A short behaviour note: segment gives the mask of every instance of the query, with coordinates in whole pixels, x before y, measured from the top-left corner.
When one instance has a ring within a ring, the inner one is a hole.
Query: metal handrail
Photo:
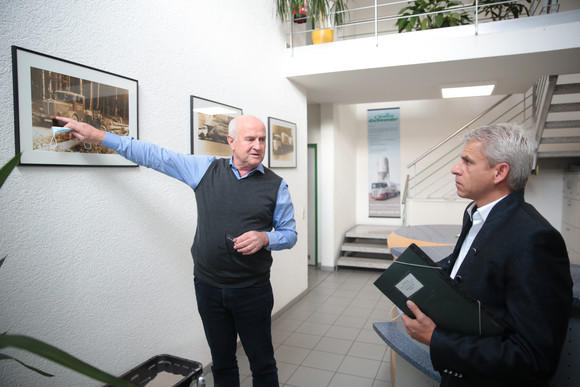
[[[506,100],[512,96],[511,94],[506,96],[479,114],[455,132],[450,135],[445,139],[417,158],[407,165],[407,168],[410,168],[415,165],[429,155],[453,138],[463,131],[472,124],[479,119],[488,113],[501,104]]]
[[[447,198],[456,194],[452,188],[445,190],[453,176],[447,172],[458,156],[463,143],[459,141],[454,141],[460,133],[479,120],[484,124],[492,124],[498,122],[507,122],[518,121],[524,124],[532,119],[533,115],[529,113],[533,106],[530,101],[537,97],[533,93],[526,92],[521,100],[519,99],[513,103],[506,103],[512,95],[506,96],[486,109],[441,142],[406,166],[411,171],[406,180],[402,195],[404,199],[402,203],[405,209],[408,198]],[[419,168],[419,162],[428,163],[423,167]],[[494,110],[498,113],[490,117],[490,115]]]
[[[400,0],[387,2],[378,4],[378,0],[375,0],[375,5],[348,9],[343,11],[329,13],[330,18],[339,13],[346,15],[362,11],[367,11],[374,8],[374,17],[352,21],[348,21],[340,25],[323,27],[334,30],[340,30],[344,31],[345,28],[358,26],[368,24],[374,24],[373,33],[378,45],[378,38],[380,34],[378,27],[379,23],[397,20],[410,17],[409,15],[405,16],[398,14],[399,10],[415,0]],[[438,11],[412,15],[412,17],[419,17],[430,16],[445,13],[452,11],[464,11],[468,13],[474,12],[474,18],[475,36],[478,32],[480,23],[492,20],[491,18],[481,18],[479,15],[483,9],[493,6],[517,3],[522,0],[507,0],[490,4],[480,4],[478,0],[473,3],[451,7],[447,9]],[[558,6],[546,6],[540,7],[542,0],[532,0],[528,8],[530,17],[544,13],[550,13],[558,10]],[[290,42],[289,46],[292,50],[293,56],[294,40],[294,35],[301,34],[306,34],[318,30],[317,28],[308,29],[296,32],[293,25],[295,21],[307,22],[311,19],[307,16],[306,17],[289,20],[290,26]],[[379,16],[379,10],[383,8],[397,6],[396,13],[384,16]],[[364,33],[360,35],[368,36],[372,33]],[[399,32],[395,29],[387,32]],[[352,37],[356,35],[350,35],[347,37]]]

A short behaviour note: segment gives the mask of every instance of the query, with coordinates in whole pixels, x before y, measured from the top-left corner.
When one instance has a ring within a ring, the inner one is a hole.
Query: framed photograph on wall
[[[87,123],[99,129],[125,136],[138,137],[138,82],[133,79],[18,47],[12,46],[16,147],[16,153],[22,152],[21,164],[44,165],[111,166],[137,166],[131,162],[105,147],[101,145],[83,143],[69,137],[69,133],[53,126],[53,117],[63,116]]]
[[[227,141],[228,127],[231,120],[243,114],[242,109],[228,105],[195,96],[190,96],[191,108],[191,153],[197,155],[208,155],[222,157],[230,157],[232,152]]]
[[[296,124],[286,121],[271,117],[268,117],[269,145],[268,143],[269,155],[269,168],[294,168],[297,166],[296,141]]]

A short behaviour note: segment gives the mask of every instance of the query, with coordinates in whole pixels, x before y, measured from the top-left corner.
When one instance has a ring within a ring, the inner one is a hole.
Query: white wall
[[[368,152],[366,147],[367,135],[366,110],[371,109],[400,107],[401,141],[401,179],[404,183],[404,177],[411,172],[406,168],[408,164],[429,150],[499,100],[501,96],[437,100],[406,101],[358,105],[358,139],[362,144],[358,146],[357,159],[357,204],[356,224],[401,225],[401,219],[379,218],[369,218],[366,198],[368,194]],[[561,222],[562,186],[562,171],[541,169],[539,175],[530,177],[526,190],[526,200],[531,203],[559,230]],[[458,204],[442,211],[449,213],[446,219],[442,219],[437,223],[446,224],[461,224],[461,216],[455,220],[449,218],[457,215],[462,204]],[[422,218],[416,214],[409,214],[415,216],[409,224],[425,224],[434,222],[433,217]],[[434,202],[430,205],[426,203],[414,211],[424,210],[426,206],[431,206],[433,213],[440,213],[443,203]],[[548,194],[551,200],[544,200]]]
[[[211,360],[196,307],[192,278],[193,265],[189,250],[197,223],[194,196],[188,186],[144,168],[99,168],[35,166],[18,166],[0,192],[0,256],[9,256],[0,271],[0,330],[29,335],[57,346],[113,374],[121,374],[157,354],[169,353],[208,364]],[[233,105],[266,121],[271,116],[297,123],[298,168],[276,170],[289,184],[296,211],[299,237],[297,245],[289,251],[275,253],[272,274],[277,312],[307,288],[307,261],[306,219],[302,215],[307,202],[306,155],[306,93],[287,81],[276,64],[287,54],[271,0],[233,1],[70,1],[50,2],[4,0],[0,6],[0,80],[3,87],[0,91],[0,162],[3,166],[14,154],[14,121],[10,46],[15,45],[139,80],[139,138],[182,152],[190,152],[190,94]],[[13,362],[0,361],[0,385],[24,386],[101,385],[97,382],[25,353],[10,349],[4,351],[57,376],[48,380]]]

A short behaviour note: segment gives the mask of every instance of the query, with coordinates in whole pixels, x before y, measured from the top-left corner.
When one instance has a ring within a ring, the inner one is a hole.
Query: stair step
[[[386,244],[382,245],[371,243],[351,242],[347,242],[342,244],[341,251],[356,252],[369,253],[382,254],[390,254],[390,250]]]
[[[563,151],[561,152],[538,152],[538,158],[559,158],[572,157],[577,158],[575,157],[580,157],[580,151]]]
[[[567,112],[571,112],[580,111],[580,103],[560,103],[558,104],[554,104],[550,105],[549,111],[550,113]]]
[[[570,136],[566,137],[544,137],[540,140],[541,144],[549,144],[576,143],[580,143],[580,136]]]
[[[391,264],[393,260],[384,259],[380,259],[364,258],[356,257],[340,256],[337,262],[337,266],[368,268],[386,270]]]
[[[396,227],[381,226],[365,225],[357,225],[346,232],[345,236],[348,238],[360,238],[377,239],[381,239],[386,240],[391,233],[396,230]]]
[[[571,83],[569,84],[564,84],[556,85],[555,89],[553,93],[554,94],[569,94],[580,93],[580,83]]]
[[[573,128],[580,127],[580,120],[563,120],[561,121],[548,121],[546,122],[544,127],[545,129],[566,128]]]

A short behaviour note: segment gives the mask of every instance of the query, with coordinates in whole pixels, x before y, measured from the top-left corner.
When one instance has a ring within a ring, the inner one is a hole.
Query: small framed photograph
[[[242,109],[228,105],[195,96],[190,96],[191,108],[191,153],[197,155],[208,155],[222,157],[230,157],[232,153],[227,140],[229,122],[243,113]]]
[[[269,141],[268,147],[269,151],[269,168],[294,168],[297,166],[296,141],[296,124],[286,121],[271,117],[268,117]]]
[[[113,166],[137,166],[104,146],[95,144],[86,144],[70,138],[68,131],[58,127],[58,123],[53,122],[54,116],[63,116],[87,123],[99,129],[125,136],[138,137],[138,84],[136,80],[69,61],[18,47],[12,45],[13,74],[16,144],[16,153],[22,152],[21,164],[38,165]]]

